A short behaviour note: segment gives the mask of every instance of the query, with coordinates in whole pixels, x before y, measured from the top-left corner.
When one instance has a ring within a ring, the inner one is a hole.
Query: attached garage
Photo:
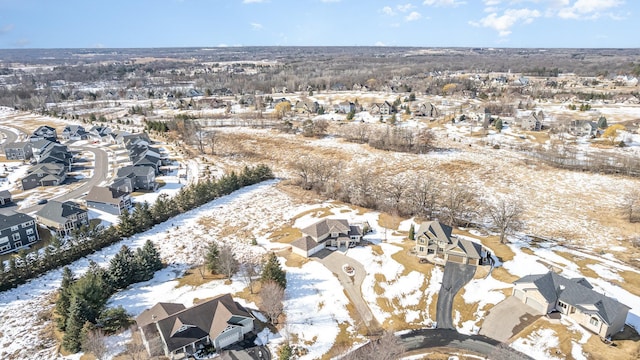
[[[459,255],[453,255],[449,254],[447,258],[447,260],[453,262],[462,264],[466,264],[466,257]]]
[[[214,346],[218,349],[222,349],[228,346],[233,344],[238,341],[242,340],[242,333],[238,327],[234,329],[225,331],[219,336],[214,340]]]
[[[517,298],[521,300],[523,300],[525,295],[523,291],[519,289],[514,289],[514,291],[513,295]]]
[[[530,297],[526,297],[525,300],[525,304],[526,304],[533,308],[542,314],[546,314],[547,312],[547,307],[542,304],[536,300]]]

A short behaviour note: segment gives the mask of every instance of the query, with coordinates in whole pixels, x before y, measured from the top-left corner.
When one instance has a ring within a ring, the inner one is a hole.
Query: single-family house
[[[524,118],[519,119],[518,123],[519,127],[523,130],[530,131],[542,131],[542,126],[543,116],[541,110],[540,113],[533,112],[528,116],[522,117]]]
[[[132,179],[127,177],[121,177],[113,180],[111,184],[108,187],[112,189],[120,191],[120,192],[131,193],[135,190],[134,188]]]
[[[150,356],[165,356],[171,359],[185,359],[202,347],[208,345],[213,345],[218,351],[243,340],[246,334],[254,330],[254,319],[250,312],[235,301],[230,294],[223,294],[206,301],[201,302],[188,308],[181,304],[171,303],[159,303],[144,311],[135,319],[142,336],[142,341]]]
[[[61,137],[66,140],[86,140],[89,135],[86,131],[85,128],[79,125],[68,125],[62,130]]]
[[[335,111],[339,113],[345,113],[345,114],[353,111],[354,113],[356,110],[356,104],[352,102],[348,101],[343,101],[345,102],[341,102],[336,105],[335,106]]]
[[[107,187],[93,186],[86,196],[85,199],[87,207],[103,211],[115,215],[120,215],[122,211],[131,207],[132,206],[130,193]]]
[[[598,128],[597,124],[595,122],[587,120],[571,120],[568,131],[571,134],[575,136],[594,136],[597,134]]]
[[[361,241],[363,234],[363,227],[359,225],[352,225],[345,219],[323,219],[305,228],[301,229],[303,236],[291,243],[292,251],[297,254],[304,257],[308,257],[325,248],[326,247],[345,248],[354,246]]]
[[[50,126],[44,125],[37,128],[29,137],[29,141],[48,140],[53,142],[57,142],[57,134],[56,129]]]
[[[0,191],[0,206],[4,206],[12,203],[12,197],[11,193],[7,190],[4,190]]]
[[[41,163],[32,167],[27,171],[28,175],[21,179],[21,185],[23,190],[27,190],[35,188],[39,186],[56,186],[62,184],[66,179],[66,168],[63,164],[55,163]]]
[[[7,160],[26,160],[30,159],[33,155],[31,144],[30,142],[13,142],[15,143],[8,144],[4,146],[4,150],[5,154]]]
[[[396,110],[394,106],[390,103],[387,101],[385,101],[385,102],[379,105],[379,110],[381,115],[390,115],[396,112]]]
[[[416,243],[415,248],[416,255],[421,258],[436,262],[442,261],[446,262],[449,261],[463,264],[478,265],[484,265],[488,260],[488,251],[480,244],[471,240],[453,235],[451,227],[436,221],[429,221],[421,224],[415,234]]]
[[[435,117],[439,116],[439,112],[437,108],[431,103],[421,103],[411,111],[416,116]]]
[[[140,190],[138,189],[149,190],[155,190],[157,186],[155,179],[156,173],[154,167],[150,166],[134,166],[130,165],[118,169],[117,174],[117,178],[130,178],[134,190]]]
[[[67,236],[74,230],[84,225],[88,225],[88,214],[87,210],[83,208],[75,202],[69,201],[62,202],[51,200],[35,213],[37,221],[40,224],[56,231],[59,236]]]
[[[102,143],[108,143],[110,139],[110,135],[112,131],[113,130],[109,127],[105,126],[93,126],[88,132],[88,136],[95,141],[98,141]]]
[[[546,314],[553,311],[558,311],[563,315],[571,318],[587,329],[597,334],[603,338],[608,338],[618,332],[623,330],[630,307],[617,301],[594,290],[592,285],[584,278],[566,278],[551,271],[545,274],[536,274],[524,276],[514,282],[513,295],[542,314]]]
[[[0,254],[11,252],[32,244],[39,240],[39,236],[37,230],[37,226],[34,218],[26,214],[13,212],[9,214],[4,214],[0,213]]]

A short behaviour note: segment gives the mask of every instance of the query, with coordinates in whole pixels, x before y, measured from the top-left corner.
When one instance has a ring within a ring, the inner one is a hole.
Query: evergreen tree
[[[219,251],[218,246],[216,242],[212,241],[207,247],[204,260],[206,268],[213,273],[216,273],[218,269],[219,257]]]
[[[72,298],[76,298],[81,302],[83,314],[83,319],[95,323],[97,317],[102,310],[108,298],[112,294],[112,289],[105,280],[106,276],[105,272],[98,266],[92,262],[88,271],[80,278],[76,281],[72,287]],[[85,322],[83,321],[80,326]]]
[[[273,281],[282,287],[283,289],[286,288],[286,272],[282,269],[279,261],[275,253],[271,253],[265,265],[264,265],[261,277],[262,282],[265,283],[269,281]]]
[[[135,222],[128,209],[124,209],[119,218],[120,221],[118,227],[119,235],[122,237],[129,237],[136,233],[137,227]]]
[[[63,270],[61,285],[59,291],[58,300],[57,298],[55,309],[58,316],[57,323],[58,327],[61,331],[65,330],[68,313],[70,307],[71,297],[71,290],[74,280],[74,276],[72,272],[69,267],[65,267]]]
[[[502,119],[498,118],[497,120],[496,118],[494,125],[495,129],[500,133],[503,128],[503,123]]]
[[[413,224],[412,223],[409,230],[409,234],[408,236],[409,240],[415,241],[415,225]]]
[[[152,213],[150,209],[149,203],[145,201],[146,202],[140,203],[135,203],[134,210],[132,216],[133,220],[136,225],[136,233],[138,232],[145,231],[151,228],[154,225]]]
[[[135,268],[134,260],[134,256],[130,248],[125,245],[123,245],[118,253],[111,259],[108,274],[109,284],[115,289],[123,289],[132,283]]]
[[[68,352],[75,353],[81,350],[81,332],[85,322],[83,315],[83,307],[78,296],[73,296],[71,299],[70,306],[68,312],[68,316],[65,328],[66,330],[63,338],[62,345]]]
[[[142,248],[137,248],[134,260],[134,281],[137,282],[150,280],[156,271],[162,269],[162,264],[160,255],[153,243],[149,240],[147,240]]]
[[[113,334],[121,329],[126,328],[131,324],[130,316],[121,305],[117,307],[105,309],[100,315],[97,322],[102,330],[107,334]]]

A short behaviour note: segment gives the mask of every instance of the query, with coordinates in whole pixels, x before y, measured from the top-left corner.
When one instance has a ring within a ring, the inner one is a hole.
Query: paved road
[[[453,348],[484,355],[494,359],[528,360],[532,358],[513,349],[506,346],[501,346],[501,342],[481,335],[463,335],[454,330],[446,329],[424,329],[422,330],[416,330],[399,336],[407,352],[421,353],[420,350],[424,350],[432,348]]]
[[[368,328],[370,333],[376,332],[381,328],[362,296],[361,289],[362,283],[366,274],[366,271],[363,265],[355,260],[337,251],[324,249],[311,257],[320,262],[337,276],[352,303],[355,307],[360,315],[362,321]],[[342,266],[347,263],[355,269],[355,274],[353,278],[350,277],[343,271]]]
[[[437,315],[436,313],[437,328],[444,329],[451,329],[455,330],[452,319],[452,314],[453,298],[462,287],[472,279],[476,271],[476,267],[471,265],[467,265],[450,262],[446,262],[441,288],[439,292],[437,303]]]
[[[4,150],[4,145],[7,145],[13,143],[17,141],[18,136],[15,132],[5,129],[7,128],[0,127],[0,133],[4,134],[5,139],[6,140],[2,142],[2,150]]]

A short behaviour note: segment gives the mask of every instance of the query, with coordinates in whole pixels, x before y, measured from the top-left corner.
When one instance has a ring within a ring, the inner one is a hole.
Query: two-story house
[[[429,221],[421,224],[416,232],[415,236],[416,240],[415,251],[418,257],[427,259],[433,262],[440,263],[450,261],[463,264],[480,265],[484,264],[487,260],[488,253],[482,245],[468,239],[458,237],[452,234],[452,228],[437,221]]]
[[[132,204],[129,192],[121,191],[117,189],[107,187],[95,186],[94,185],[85,197],[87,207],[103,211],[114,215],[118,215],[122,214],[122,211],[130,208]]]
[[[88,225],[88,214],[87,210],[83,208],[75,202],[69,201],[62,202],[51,200],[43,208],[36,212],[36,218],[38,223],[56,231],[59,236],[67,236],[74,230],[84,225]]]
[[[13,212],[9,214],[0,214],[0,254],[8,253],[30,245],[38,241],[39,237],[35,220],[30,216],[26,214]]]
[[[13,142],[15,143],[8,144],[4,146],[4,150],[7,160],[26,160],[30,159],[33,155],[31,146],[31,142]]]
[[[345,248],[354,246],[361,241],[363,234],[363,227],[356,225],[352,225],[345,219],[323,219],[301,230],[304,236],[291,243],[292,251],[297,254],[304,257],[308,257],[327,247],[338,248]]]
[[[29,141],[48,140],[53,142],[57,142],[57,134],[56,129],[50,126],[45,125],[37,128],[29,137]]]

